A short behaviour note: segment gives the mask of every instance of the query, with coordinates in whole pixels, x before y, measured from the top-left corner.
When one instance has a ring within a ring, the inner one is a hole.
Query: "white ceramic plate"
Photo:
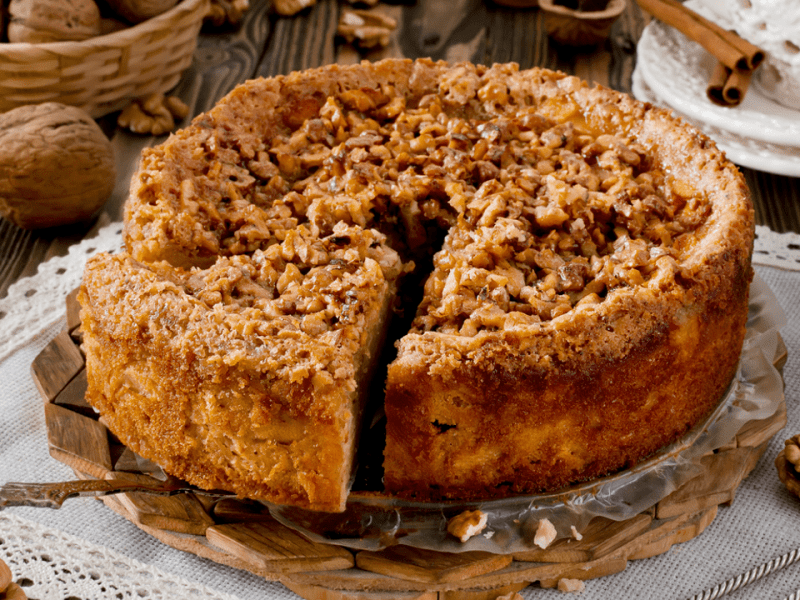
[[[643,79],[641,67],[637,66],[633,74],[632,88],[634,96],[640,100],[672,109],[674,113],[697,127],[716,142],[718,147],[724,151],[729,159],[737,165],[775,174],[800,177],[800,148],[793,146],[783,146],[741,136],[726,130],[718,128],[688,116],[671,106],[656,94]]]
[[[646,27],[640,39],[637,49],[637,63],[642,79],[653,92],[667,104],[689,118],[737,135],[742,138],[747,138],[779,145],[800,147],[800,112],[776,103],[763,95],[758,86],[751,84],[743,102],[737,107],[723,107],[713,104],[706,96],[706,88],[716,61],[713,57],[700,46],[675,29],[653,19]]]

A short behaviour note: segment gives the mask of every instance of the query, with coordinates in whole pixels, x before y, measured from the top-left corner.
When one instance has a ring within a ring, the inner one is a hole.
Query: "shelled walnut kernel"
[[[390,17],[379,12],[367,10],[345,9],[340,18],[337,29],[337,34],[347,42],[363,48],[385,47],[389,45],[391,32],[396,28],[397,22]]]
[[[778,473],[780,479],[791,493],[800,497],[800,473],[797,468],[800,467],[800,433],[786,440],[784,448],[775,459],[775,463]]]
[[[170,132],[175,127],[176,121],[185,118],[190,110],[184,102],[175,96],[166,97],[162,94],[153,93],[136,100],[126,107],[120,114],[117,121],[118,125],[135,133],[157,135],[162,135]]]
[[[215,27],[220,27],[227,24],[232,25],[238,25],[242,20],[249,7],[249,0],[212,0],[208,13],[204,20]]]
[[[488,515],[479,510],[473,511],[465,511],[457,515],[448,521],[447,526],[447,532],[459,539],[463,543],[482,532],[486,527],[488,520]]]
[[[303,10],[316,4],[316,0],[274,0],[272,6],[276,13],[282,16],[291,16]]]

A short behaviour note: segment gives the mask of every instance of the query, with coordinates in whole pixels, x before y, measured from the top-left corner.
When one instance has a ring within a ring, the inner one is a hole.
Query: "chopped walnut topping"
[[[243,316],[250,330],[244,333],[261,336],[278,333],[283,329],[302,332],[319,338],[326,334],[345,330],[348,325],[359,324],[361,307],[367,305],[376,287],[388,276],[394,278],[401,272],[402,264],[396,253],[385,245],[384,236],[373,230],[364,230],[339,223],[333,229],[332,235],[320,239],[315,237],[303,226],[288,233],[282,242],[247,255],[220,258],[213,266],[205,270],[195,269],[188,272],[176,282],[188,293],[209,308]],[[175,279],[177,275],[165,268],[163,275]]]
[[[599,302],[616,288],[641,285],[661,272],[656,259],[676,255],[670,241],[680,232],[659,217],[680,208],[652,193],[664,186],[664,177],[656,169],[636,174],[633,169],[643,164],[641,147],[606,134],[593,141],[590,136],[577,134],[571,124],[559,125],[536,122],[541,132],[527,137],[527,144],[506,139],[511,129],[521,130],[522,118],[492,129],[478,127],[482,139],[501,144],[494,154],[511,156],[504,166],[502,158],[496,175],[483,181],[472,191],[461,187],[459,197],[469,192],[468,199],[453,206],[464,218],[448,237],[436,260],[425,304],[421,305],[415,325],[419,331],[435,330],[473,335],[483,329],[514,327],[504,319],[475,317],[476,310],[490,302],[506,313],[518,313],[512,318],[515,325],[553,319],[579,306]],[[480,154],[493,153],[490,144]],[[449,285],[442,286],[436,279],[446,279]],[[475,275],[476,266],[484,272]]]
[[[488,520],[488,515],[479,510],[473,511],[465,511],[450,519],[447,524],[447,531],[463,543],[472,537],[481,533],[486,527]]]
[[[333,239],[336,226],[379,230],[388,237],[371,251],[387,256],[387,246],[398,252],[406,266],[391,258],[377,263],[397,274],[438,245],[443,231],[449,232],[435,259],[412,329],[416,332],[434,331],[472,337],[486,331],[523,330],[578,310],[591,311],[615,291],[638,286],[680,286],[682,252],[692,244],[693,232],[707,221],[710,210],[687,182],[677,182],[650,159],[639,142],[622,134],[594,136],[567,118],[572,113],[540,115],[536,107],[511,104],[505,74],[463,64],[442,72],[435,92],[416,98],[385,83],[378,87],[351,87],[309,102],[283,118],[284,126],[246,149],[236,147],[216,129],[198,129],[192,161],[204,166],[202,172],[179,183],[179,214],[165,213],[154,226],[203,257],[247,255],[278,245],[294,256],[288,245],[298,242],[299,261],[310,266],[309,253],[329,252],[316,239]],[[342,19],[361,19],[367,17],[348,8]],[[147,206],[149,215],[161,210]]]
[[[118,125],[135,133],[158,135],[163,135],[173,130],[177,120],[185,119],[189,112],[189,107],[179,98],[175,96],[166,97],[162,94],[152,93],[135,100],[122,110],[117,120]]]

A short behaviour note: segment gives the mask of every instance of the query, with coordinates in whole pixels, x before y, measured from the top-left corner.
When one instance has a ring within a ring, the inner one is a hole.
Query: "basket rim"
[[[171,29],[174,25],[173,21],[193,13],[203,6],[208,6],[210,0],[180,0],[177,4],[165,12],[137,24],[132,25],[121,30],[79,41],[64,41],[41,43],[19,42],[13,43],[7,42],[0,45],[0,56],[5,48],[9,53],[30,50],[55,53],[63,52],[68,53],[89,48],[117,47],[121,45],[128,45],[146,33],[167,28]]]

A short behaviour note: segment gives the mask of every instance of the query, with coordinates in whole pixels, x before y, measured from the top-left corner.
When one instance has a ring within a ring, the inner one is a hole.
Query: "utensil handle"
[[[60,508],[66,499],[76,496],[90,496],[95,497],[126,492],[143,492],[161,495],[170,495],[183,492],[196,491],[185,487],[176,486],[174,482],[156,482],[152,484],[128,481],[117,479],[109,481],[105,480],[90,479],[51,483],[26,483],[10,482],[0,487],[0,509],[7,506],[24,506],[54,508]]]

